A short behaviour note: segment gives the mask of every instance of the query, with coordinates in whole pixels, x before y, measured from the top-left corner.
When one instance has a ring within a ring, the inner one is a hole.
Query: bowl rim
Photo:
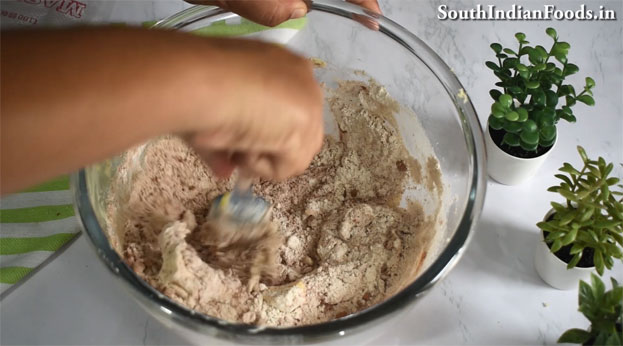
[[[111,246],[104,231],[99,224],[88,194],[85,169],[72,175],[71,183],[76,214],[98,255],[111,272],[121,280],[144,303],[195,330],[209,334],[209,327],[232,333],[238,336],[289,336],[298,335],[311,338],[332,334],[341,336],[348,335],[347,331],[400,310],[437,283],[454,267],[465,251],[483,207],[486,184],[484,139],[481,126],[471,101],[466,95],[463,87],[456,76],[440,57],[420,39],[398,24],[383,16],[348,3],[328,0],[314,0],[311,4],[311,10],[333,14],[343,17],[363,16],[378,23],[379,31],[399,43],[425,64],[442,84],[455,106],[459,116],[463,122],[462,129],[468,149],[472,152],[469,163],[471,178],[464,212],[453,235],[436,260],[411,283],[389,299],[345,317],[317,324],[292,327],[267,327],[229,322],[194,311],[172,300],[149,285],[134,272]],[[154,27],[175,29],[190,23],[217,16],[221,19],[237,17],[237,15],[227,11],[209,6],[194,6],[157,22]]]

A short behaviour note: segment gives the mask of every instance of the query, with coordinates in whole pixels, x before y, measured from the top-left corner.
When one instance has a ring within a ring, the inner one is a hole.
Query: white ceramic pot
[[[517,185],[522,183],[533,177],[546,159],[553,150],[557,139],[551,149],[539,157],[531,158],[519,158],[511,155],[505,152],[494,143],[491,137],[488,124],[485,136],[488,172],[489,176],[502,184],[509,185]]]
[[[543,231],[540,230],[540,238],[538,242],[535,257],[535,267],[541,278],[552,287],[562,290],[570,290],[578,287],[580,279],[587,282],[590,278],[590,273],[594,271],[595,267],[586,268],[576,267],[567,270],[567,264],[551,252],[544,239]],[[552,208],[546,215],[544,220],[548,219],[554,211]]]

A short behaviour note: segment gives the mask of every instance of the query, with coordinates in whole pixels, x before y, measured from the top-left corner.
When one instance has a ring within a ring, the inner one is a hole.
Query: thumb
[[[231,0],[227,1],[221,0],[219,1],[211,1],[211,3],[219,6],[225,9],[236,13],[248,19],[260,24],[270,26],[275,26],[289,19],[300,18],[306,15],[308,8],[304,0],[264,0],[254,1],[256,0],[242,1]],[[204,1],[190,1],[195,3]]]
[[[236,12],[244,17],[263,25],[271,26],[276,26],[289,19],[300,18],[306,15],[308,10],[307,6],[303,0],[263,0],[261,1],[233,1],[227,2],[235,13]],[[240,12],[238,13],[238,7]]]

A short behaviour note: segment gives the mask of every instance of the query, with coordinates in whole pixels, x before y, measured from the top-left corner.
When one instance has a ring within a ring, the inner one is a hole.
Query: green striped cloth
[[[63,247],[80,232],[79,223],[74,215],[73,202],[69,187],[69,178],[65,176],[25,191],[0,199],[0,297],[4,296],[10,288],[30,274],[56,251]],[[273,28],[263,26],[241,18],[223,21],[191,31],[195,34],[205,36],[238,36],[258,39],[281,44],[285,44],[306,24],[307,18],[289,20]],[[145,22],[143,26],[150,27],[155,22]]]
[[[27,190],[0,199],[0,296],[4,294],[10,288],[28,275],[55,252],[66,244],[78,234],[80,230],[78,222],[74,214],[72,194],[69,189],[69,176],[64,176]]]

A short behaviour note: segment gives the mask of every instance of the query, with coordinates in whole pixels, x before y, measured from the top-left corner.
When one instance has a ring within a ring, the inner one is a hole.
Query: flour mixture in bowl
[[[262,181],[255,183],[255,193],[269,201],[273,207],[272,219],[265,233],[270,239],[259,246],[251,241],[247,247],[227,248],[209,241],[212,229],[205,224],[212,199],[232,188],[232,181],[218,180],[184,142],[173,137],[159,139],[127,153],[112,188],[115,200],[111,201],[108,216],[112,223],[109,237],[114,247],[137,274],[162,293],[193,310],[229,321],[269,326],[296,326],[313,324],[343,317],[383,301],[413,281],[424,261],[439,228],[445,226],[440,212],[443,188],[438,163],[429,147],[425,156],[412,157],[405,147],[394,116],[401,108],[377,82],[341,81],[334,89],[327,88],[327,102],[335,120],[336,134],[327,136],[321,151],[302,175],[280,183]],[[416,198],[409,198],[406,190],[421,190],[437,197],[432,208]],[[255,271],[247,264],[260,253],[273,271]]]

